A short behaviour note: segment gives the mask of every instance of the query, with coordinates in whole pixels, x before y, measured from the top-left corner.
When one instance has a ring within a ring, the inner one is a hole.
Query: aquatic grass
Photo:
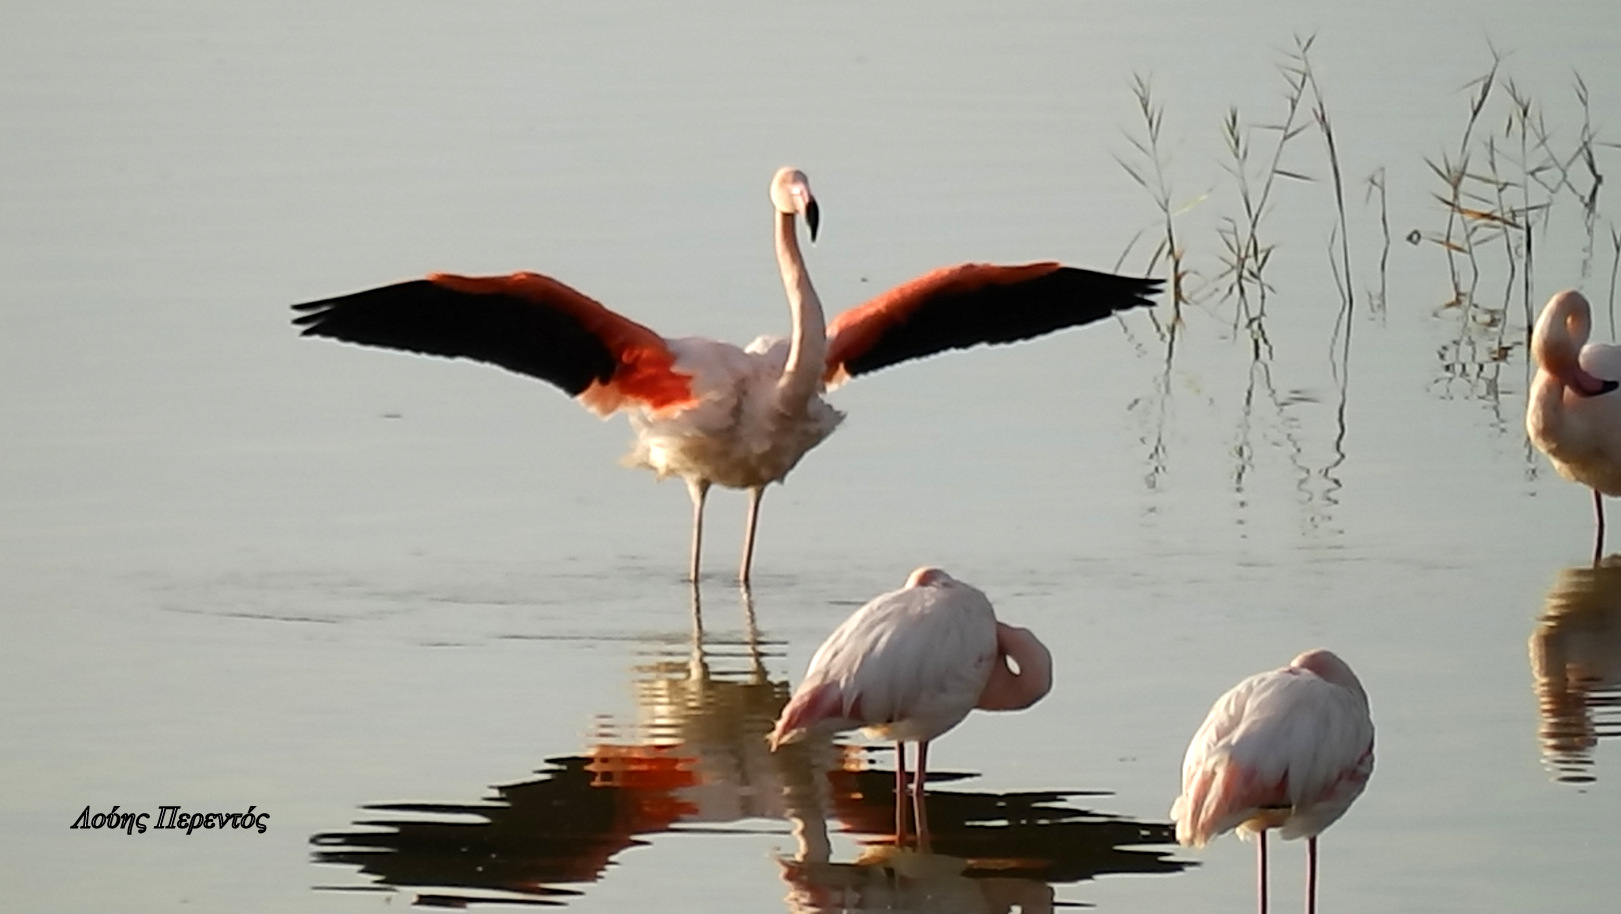
[[[1225,155],[1221,163],[1236,194],[1237,211],[1215,216],[1220,268],[1205,282],[1189,263],[1185,213],[1211,196],[1208,192],[1180,205],[1172,189],[1172,174],[1165,133],[1166,115],[1147,78],[1135,76],[1131,86],[1142,128],[1127,134],[1133,153],[1115,158],[1133,181],[1149,193],[1159,214],[1156,224],[1135,233],[1119,260],[1123,264],[1146,236],[1159,238],[1148,260],[1150,269],[1170,269],[1172,311],[1167,324],[1154,321],[1165,347],[1153,394],[1133,402],[1133,411],[1153,410],[1152,430],[1144,435],[1148,469],[1144,484],[1155,489],[1169,461],[1164,425],[1171,406],[1173,373],[1186,306],[1215,300],[1235,303],[1230,326],[1235,339],[1249,339],[1250,369],[1232,451],[1237,461],[1232,477],[1235,491],[1242,492],[1253,467],[1256,408],[1268,401],[1283,437],[1290,440],[1299,486],[1312,513],[1311,527],[1320,527],[1329,519],[1321,511],[1333,505],[1339,484],[1333,471],[1343,461],[1351,311],[1354,300],[1348,214],[1338,138],[1310,57],[1315,36],[1296,37],[1294,47],[1277,67],[1285,82],[1281,110],[1273,121],[1247,121],[1237,106],[1229,107],[1220,126]],[[1331,179],[1336,221],[1328,237],[1330,268],[1338,285],[1341,306],[1329,356],[1339,394],[1333,456],[1317,467],[1308,466],[1291,412],[1297,400],[1285,401],[1272,379],[1272,345],[1266,330],[1267,298],[1274,291],[1265,274],[1277,249],[1266,235],[1265,223],[1280,199],[1278,190],[1284,179],[1311,184],[1318,180],[1286,161],[1297,155],[1298,138],[1314,130],[1323,139],[1324,160]],[[1388,248],[1388,212],[1383,217]]]
[[[1573,72],[1574,91],[1582,112],[1582,124],[1576,154],[1586,169],[1590,184],[1590,190],[1582,199],[1587,232],[1589,253],[1595,245],[1596,226],[1598,215],[1598,197],[1604,178],[1598,169],[1595,151],[1597,147],[1621,148],[1621,144],[1600,141],[1592,125],[1590,95],[1585,82],[1579,72]]]
[[[1436,311],[1456,313],[1455,337],[1439,349],[1442,390],[1461,380],[1469,397],[1488,403],[1494,414],[1494,425],[1505,434],[1524,434],[1517,409],[1504,407],[1501,372],[1505,364],[1520,359],[1526,376],[1515,390],[1523,390],[1530,377],[1529,337],[1543,292],[1538,294],[1539,249],[1554,225],[1578,207],[1584,233],[1576,275],[1559,277],[1556,287],[1576,286],[1592,277],[1601,244],[1602,152],[1617,145],[1603,140],[1593,122],[1591,89],[1579,73],[1572,73],[1572,91],[1581,116],[1574,136],[1551,117],[1543,100],[1508,74],[1507,57],[1492,46],[1490,62],[1483,74],[1463,84],[1469,100],[1456,148],[1424,161],[1441,186],[1430,194],[1441,205],[1445,220],[1436,230],[1414,230],[1406,239],[1413,243],[1432,243],[1444,249],[1452,295]],[[1500,273],[1503,279],[1500,300],[1481,293],[1481,282]],[[1612,236],[1612,253],[1621,243]]]
[[[1618,270],[1621,270],[1621,231],[1612,220],[1609,225],[1609,232],[1612,248],[1607,307],[1610,335],[1613,340],[1616,334],[1615,311],[1616,290]]]
[[[1267,323],[1277,321],[1279,271],[1285,255],[1301,258],[1300,241],[1273,229],[1285,205],[1323,208],[1322,200],[1332,200],[1326,236],[1327,276],[1339,299],[1326,354],[1338,401],[1329,400],[1332,453],[1309,458],[1298,448],[1296,470],[1316,526],[1337,499],[1337,470],[1346,458],[1350,365],[1359,303],[1368,317],[1383,317],[1391,304],[1390,271],[1393,237],[1439,249],[1447,289],[1431,313],[1447,318],[1455,332],[1439,343],[1432,395],[1482,401],[1492,411],[1491,423],[1501,434],[1524,434],[1514,399],[1525,384],[1504,378],[1505,366],[1528,363],[1528,337],[1537,305],[1538,272],[1550,234],[1583,225],[1580,279],[1562,278],[1559,287],[1595,281],[1606,253],[1610,261],[1607,311],[1612,339],[1617,331],[1615,298],[1621,282],[1621,229],[1601,206],[1606,153],[1613,148],[1594,123],[1594,106],[1603,107],[1579,72],[1571,76],[1579,121],[1564,107],[1556,118],[1534,90],[1511,76],[1508,54],[1488,43],[1489,59],[1479,75],[1460,84],[1460,123],[1433,156],[1414,151],[1403,165],[1379,166],[1359,182],[1364,196],[1358,212],[1347,199],[1347,149],[1316,66],[1316,36],[1307,34],[1279,53],[1280,99],[1262,115],[1229,104],[1215,122],[1220,173],[1208,192],[1183,201],[1173,188],[1188,179],[1171,162],[1171,120],[1161,96],[1143,75],[1131,81],[1138,123],[1127,130],[1131,147],[1115,159],[1154,202],[1156,218],[1132,237],[1120,261],[1148,253],[1149,270],[1170,273],[1170,306],[1152,320],[1163,347],[1153,391],[1131,405],[1144,416],[1149,486],[1154,487],[1170,461],[1164,425],[1174,409],[1173,369],[1188,341],[1178,339],[1189,305],[1234,310],[1220,317],[1235,343],[1248,342],[1249,382],[1239,386],[1243,411],[1230,443],[1236,466],[1230,480],[1236,492],[1254,483],[1256,436],[1275,413],[1279,428],[1302,434],[1296,398],[1279,393],[1301,389],[1277,374]],[[1438,219],[1394,231],[1393,191],[1439,203]],[[1287,182],[1321,185],[1326,195],[1285,192]],[[1310,303],[1313,290],[1292,290],[1289,302]],[[1190,211],[1208,201],[1215,211],[1191,218]]]
[[[1217,275],[1217,282],[1224,282],[1223,298],[1237,298],[1243,311],[1235,313],[1234,330],[1242,313],[1254,327],[1264,315],[1266,293],[1270,290],[1263,277],[1263,271],[1275,247],[1260,241],[1260,224],[1271,208],[1272,190],[1278,177],[1309,181],[1310,177],[1281,168],[1282,157],[1287,144],[1308,127],[1296,124],[1304,87],[1298,80],[1291,80],[1285,98],[1285,115],[1278,124],[1243,124],[1238,107],[1230,107],[1222,124],[1222,136],[1230,161],[1223,163],[1223,168],[1235,179],[1242,213],[1240,218],[1224,216],[1218,233],[1224,249],[1224,270]],[[1265,167],[1252,186],[1250,133],[1253,129],[1273,133],[1277,136]],[[1253,285],[1259,300],[1256,313],[1248,312],[1248,290]]]
[[[1454,298],[1448,305],[1461,306],[1470,299],[1463,286],[1456,258],[1460,254],[1467,257],[1471,270],[1470,290],[1478,280],[1479,266],[1474,254],[1474,240],[1469,219],[1472,213],[1485,212],[1464,204],[1473,193],[1464,189],[1466,182],[1483,180],[1469,170],[1474,133],[1497,81],[1497,73],[1503,57],[1492,47],[1492,65],[1487,73],[1465,84],[1464,89],[1474,89],[1463,131],[1459,141],[1456,161],[1443,152],[1439,162],[1426,157],[1425,162],[1447,188],[1446,194],[1436,194],[1447,211],[1447,221],[1441,234],[1428,236],[1430,240],[1440,245],[1446,252]]]
[[[1297,74],[1301,83],[1310,90],[1312,97],[1311,113],[1323,140],[1334,194],[1339,252],[1338,272],[1343,273],[1342,295],[1348,312],[1354,302],[1351,278],[1351,261],[1343,176],[1335,135],[1322,90],[1310,61],[1309,53],[1316,36],[1312,35],[1303,39],[1296,35],[1296,49],[1284,66]]]
[[[1280,178],[1310,183],[1317,179],[1301,171],[1284,167],[1284,157],[1292,141],[1315,126],[1322,139],[1335,202],[1336,224],[1330,235],[1331,267],[1340,285],[1342,301],[1355,299],[1350,284],[1351,263],[1345,189],[1337,138],[1309,55],[1316,36],[1295,37],[1295,47],[1278,67],[1285,80],[1284,108],[1278,121],[1254,123],[1245,120],[1237,106],[1228,107],[1220,130],[1226,156],[1220,167],[1233,179],[1240,212],[1220,215],[1217,230],[1222,268],[1208,284],[1196,288],[1177,218],[1210,196],[1204,193],[1179,206],[1172,192],[1169,157],[1163,138],[1165,109],[1154,97],[1151,81],[1138,73],[1130,85],[1141,119],[1142,135],[1126,134],[1136,156],[1114,156],[1131,179],[1149,193],[1158,212],[1157,244],[1147,260],[1150,272],[1164,265],[1171,272],[1173,320],[1181,321],[1181,306],[1218,292],[1222,301],[1237,300],[1232,326],[1235,333],[1242,324],[1259,335],[1269,287],[1264,272],[1274,253],[1275,245],[1263,239],[1262,224],[1274,207],[1274,192]],[[1130,238],[1116,266],[1123,264],[1149,229],[1140,230]],[[1262,132],[1275,138],[1264,147],[1258,147],[1254,137]],[[1388,239],[1388,215],[1384,221]]]
[[[1151,79],[1134,73],[1131,88],[1142,118],[1143,136],[1139,138],[1129,133],[1124,134],[1141,161],[1135,163],[1118,154],[1113,157],[1136,183],[1148,191],[1159,213],[1161,236],[1149,257],[1146,272],[1151,274],[1162,265],[1169,273],[1173,323],[1180,323],[1182,305],[1189,301],[1186,286],[1187,274],[1184,267],[1184,251],[1178,240],[1176,218],[1186,207],[1175,206],[1169,177],[1170,157],[1162,142],[1165,109],[1154,100]],[[1144,231],[1139,231],[1128,243],[1117,264],[1123,263]],[[1197,199],[1185,206],[1196,205]]]
[[[1543,106],[1511,78],[1503,76],[1504,56],[1494,47],[1488,71],[1464,85],[1472,94],[1456,152],[1424,160],[1444,188],[1432,195],[1442,204],[1447,219],[1439,232],[1410,234],[1409,241],[1431,241],[1446,250],[1454,297],[1441,307],[1460,307],[1470,321],[1479,319],[1473,312],[1483,306],[1476,298],[1487,245],[1500,243],[1506,275],[1503,303],[1487,309],[1507,308],[1517,287],[1526,329],[1534,321],[1536,237],[1560,199],[1570,198],[1581,207],[1585,236],[1580,276],[1590,276],[1598,242],[1599,196],[1603,181],[1596,150],[1617,145],[1600,140],[1592,121],[1590,91],[1579,73],[1573,74],[1574,92],[1582,116],[1576,141],[1563,146],[1548,125]],[[1501,131],[1483,132],[1481,126],[1492,116],[1499,99],[1502,110]]]
[[[1338,504],[1337,492],[1343,486],[1335,473],[1348,457],[1344,446],[1348,435],[1347,411],[1349,394],[1350,362],[1355,299],[1343,174],[1336,137],[1324,94],[1311,62],[1310,53],[1317,36],[1295,36],[1295,47],[1281,66],[1301,92],[1309,91],[1311,97],[1310,114],[1322,139],[1334,198],[1336,221],[1328,241],[1328,261],[1340,298],[1340,304],[1329,346],[1329,363],[1337,388],[1338,397],[1335,409],[1335,432],[1332,442],[1333,455],[1317,474],[1326,484],[1321,495],[1326,507]]]
[[[1445,151],[1421,160],[1442,186],[1431,194],[1445,213],[1439,229],[1415,229],[1406,236],[1411,244],[1433,243],[1444,252],[1453,295],[1439,307],[1462,309],[1469,322],[1498,327],[1498,315],[1476,313],[1484,306],[1477,300],[1478,285],[1501,252],[1506,289],[1517,293],[1527,325],[1533,318],[1537,237],[1554,207],[1567,199],[1580,205],[1588,238],[1581,275],[1589,275],[1599,255],[1602,177],[1599,150],[1621,146],[1601,139],[1593,122],[1591,89],[1579,73],[1573,73],[1573,91],[1582,116],[1575,142],[1561,142],[1532,95],[1505,74],[1507,55],[1489,43],[1490,62],[1484,73],[1462,84],[1468,100],[1460,132]],[[1348,319],[1357,291],[1341,146],[1312,58],[1316,35],[1298,36],[1279,67],[1285,81],[1282,110],[1274,121],[1255,122],[1231,105],[1219,123],[1224,155],[1219,165],[1232,178],[1237,211],[1216,215],[1220,268],[1207,283],[1196,283],[1183,215],[1210,194],[1180,204],[1174,196],[1171,162],[1164,135],[1166,114],[1147,77],[1135,75],[1130,85],[1141,117],[1141,132],[1126,134],[1135,155],[1115,157],[1133,181],[1148,191],[1158,211],[1157,224],[1134,235],[1120,258],[1123,263],[1144,237],[1157,238],[1148,267],[1171,272],[1172,322],[1181,322],[1183,306],[1210,296],[1236,301],[1231,328],[1259,326],[1273,288],[1265,274],[1278,249],[1265,235],[1265,224],[1277,204],[1279,179],[1316,182],[1306,170],[1284,164],[1298,136],[1316,126],[1334,203],[1334,222],[1328,241],[1331,274]],[[1365,178],[1364,205],[1376,204],[1381,243],[1376,293],[1369,291],[1371,311],[1387,305],[1391,237],[1388,172],[1383,166]]]
[[[1170,159],[1162,141],[1165,109],[1154,100],[1151,79],[1134,73],[1131,87],[1142,121],[1142,138],[1127,133],[1126,138],[1135,150],[1139,161],[1134,162],[1116,153],[1115,159],[1132,179],[1149,193],[1159,213],[1159,230],[1163,232],[1148,259],[1146,273],[1153,274],[1157,268],[1163,268],[1169,273],[1171,314],[1169,321],[1162,324],[1157,314],[1150,310],[1149,317],[1165,346],[1162,369],[1155,383],[1155,428],[1146,458],[1148,469],[1144,479],[1147,489],[1154,490],[1167,465],[1166,431],[1172,375],[1178,335],[1184,324],[1182,309],[1189,301],[1183,250],[1178,240],[1176,219],[1185,208],[1175,205],[1169,175]],[[1116,265],[1118,270],[1147,229],[1142,229],[1129,240]],[[1129,407],[1135,410],[1141,403],[1140,399]]]
[[[1377,193],[1379,220],[1382,236],[1382,243],[1378,267],[1379,283],[1377,293],[1371,295],[1370,307],[1376,314],[1384,311],[1387,301],[1388,277],[1388,264],[1392,238],[1390,226],[1385,168],[1381,166],[1371,173],[1364,182],[1367,187],[1363,203],[1369,202]]]
[[[1532,104],[1529,98],[1522,93],[1511,79],[1505,88],[1512,104],[1504,133],[1512,137],[1517,134],[1519,141],[1519,165],[1526,178],[1518,182],[1521,198],[1518,216],[1524,262],[1522,272],[1522,306],[1527,327],[1532,324],[1531,301],[1533,282],[1533,261],[1534,239],[1532,224],[1536,210],[1530,201],[1530,190],[1534,169],[1527,167],[1530,160],[1528,142],[1530,132]],[[1515,270],[1512,234],[1506,229],[1503,234],[1509,269],[1508,288],[1512,288]],[[1502,206],[1500,211],[1507,212],[1507,206]],[[1505,304],[1509,296],[1505,290]]]

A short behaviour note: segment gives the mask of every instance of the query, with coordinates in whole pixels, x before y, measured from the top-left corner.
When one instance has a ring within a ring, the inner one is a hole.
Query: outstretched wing
[[[1091,323],[1116,312],[1152,303],[1149,297],[1158,291],[1159,281],[1096,272],[1050,262],[1013,266],[965,264],[932,271],[839,315],[830,325],[826,380],[831,386],[890,365],[952,349],[1025,340],[1064,328]]]
[[[674,370],[674,357],[663,339],[650,329],[620,315],[555,279],[534,273],[516,273],[509,276],[469,277],[445,274],[292,306],[301,313],[294,321],[306,336],[321,336],[353,343],[485,362],[552,383],[603,416],[631,403],[658,409],[692,402],[690,377]]]

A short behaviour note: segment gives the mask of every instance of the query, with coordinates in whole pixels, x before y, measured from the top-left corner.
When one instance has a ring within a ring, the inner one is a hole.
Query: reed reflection
[[[861,882],[884,878],[907,886],[905,897],[947,890],[1007,903],[968,910],[1001,910],[1052,896],[1048,882],[1086,879],[1103,872],[1177,872],[1187,864],[1167,858],[1173,839],[1169,825],[1136,823],[1064,805],[1073,792],[1010,794],[930,792],[927,801],[939,856],[894,850],[894,771],[871,769],[871,759],[889,754],[814,738],[772,754],[766,738],[789,694],[788,683],[771,679],[766,668],[779,645],[759,637],[748,592],[744,591],[742,634],[708,635],[695,591],[691,635],[652,646],[647,660],[634,666],[635,719],[627,722],[604,719],[582,754],[548,759],[534,778],[493,786],[490,796],[468,803],[403,802],[367,805],[352,829],[313,835],[314,862],[355,867],[381,891],[414,889],[416,905],[462,907],[483,902],[559,905],[605,875],[615,856],[664,832],[782,835],[781,820],[791,823],[796,856],[781,863],[792,910],[815,910],[829,898],[866,898]],[[868,846],[860,860],[834,864],[828,820]],[[935,772],[930,780],[944,782],[968,776]],[[1168,852],[1138,849],[1158,843]]]
[[[1611,555],[1594,566],[1579,566],[1561,570],[1546,597],[1545,609],[1529,641],[1530,661],[1540,713],[1539,735],[1544,762],[1558,781],[1578,783],[1595,781],[1593,751],[1600,738],[1621,736],[1621,556]]]

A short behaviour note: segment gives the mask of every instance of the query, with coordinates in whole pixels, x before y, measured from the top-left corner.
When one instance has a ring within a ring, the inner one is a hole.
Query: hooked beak
[[[819,207],[814,197],[807,202],[804,211],[805,219],[808,227],[810,240],[814,243],[816,239],[819,225]]]

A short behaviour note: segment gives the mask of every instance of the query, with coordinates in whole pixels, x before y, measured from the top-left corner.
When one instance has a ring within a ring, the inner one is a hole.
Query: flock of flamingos
[[[783,167],[771,182],[777,256],[794,325],[789,340],[763,336],[746,347],[702,338],[666,338],[552,278],[530,272],[489,278],[444,274],[295,306],[303,333],[353,343],[487,362],[555,384],[600,416],[626,411],[637,437],[629,462],[686,481],[693,505],[690,576],[699,577],[705,500],[712,484],[748,490],[748,512],[739,579],[748,583],[761,496],[836,428],[843,417],[822,395],[853,377],[950,349],[1024,340],[1150,304],[1159,282],[1045,263],[1011,266],[968,264],[936,269],[827,321],[799,249],[797,221],[802,216],[814,242],[819,208],[803,172]],[[907,741],[918,744],[910,794],[919,847],[927,849],[929,837],[923,797],[929,743],[961,722],[972,709],[1019,710],[1038,702],[1051,688],[1052,655],[1031,632],[998,621],[986,594],[935,567],[914,570],[903,588],[875,597],[839,626],[820,647],[771,734],[772,747],[814,734],[855,729],[897,743],[896,842],[906,836]],[[1317,836],[1345,813],[1364,789],[1373,767],[1374,730],[1367,695],[1350,667],[1330,651],[1312,649],[1278,670],[1252,675],[1218,698],[1186,751],[1181,792],[1171,810],[1180,843],[1198,846],[1230,830],[1257,837],[1260,911],[1266,912],[1266,831],[1307,840],[1307,912],[1315,911]],[[1620,347],[1587,343],[1591,319],[1588,303],[1577,291],[1555,294],[1535,324],[1531,352],[1538,365],[1527,412],[1527,433],[1563,476],[1593,489],[1597,519],[1595,563],[1603,547],[1602,494],[1621,494]]]

